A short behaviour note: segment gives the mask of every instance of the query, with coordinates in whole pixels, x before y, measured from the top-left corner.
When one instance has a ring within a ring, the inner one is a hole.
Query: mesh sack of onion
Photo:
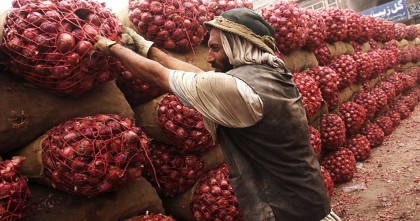
[[[119,41],[120,37],[121,24],[115,15],[103,4],[90,0],[68,0],[60,1],[56,0],[46,1],[23,1],[15,0],[5,20],[3,42],[0,47],[6,54],[11,72],[24,78],[26,81],[60,95],[68,95],[79,96],[97,85],[116,78],[116,73],[113,68],[115,62],[113,58],[96,53],[93,51],[94,37],[99,34],[113,40]]]
[[[28,204],[31,197],[31,193],[28,187],[26,178],[18,171],[22,164],[25,159],[24,157],[16,156],[9,160],[2,161],[0,157],[0,220],[20,220],[26,217]]]
[[[126,70],[122,65],[120,70],[116,82],[118,87],[123,93],[127,101],[132,105],[138,105],[143,104],[152,100],[165,93],[160,89],[157,85],[149,82],[147,82],[143,79],[133,75],[130,71]]]
[[[147,39],[153,41],[157,45],[166,49],[182,52],[191,51],[193,47],[201,43],[207,31],[204,26],[204,22],[209,20],[206,7],[203,4],[201,0],[184,0],[178,1],[156,0],[129,0],[129,18],[139,33]]]
[[[193,195],[190,206],[195,220],[200,221],[212,221],[216,220],[235,221],[239,221],[243,220],[237,199],[228,180],[229,172],[226,164],[223,164],[215,169],[207,172],[200,180],[197,184],[194,189]]]
[[[253,9],[253,5],[251,1],[247,0],[202,0],[203,4],[205,7],[207,12],[207,16],[208,16],[210,20],[214,18],[214,16],[218,16],[225,11],[236,8],[247,8],[252,10]]]
[[[326,29],[327,29],[325,22],[323,18],[320,13],[317,12],[312,10],[303,10],[303,13],[307,16],[308,36],[309,36],[304,47],[304,48],[309,50],[310,51],[314,51],[314,50],[322,45],[327,35]]]
[[[335,42],[342,41],[347,38],[348,27],[347,22],[347,17],[345,11],[341,9],[337,8],[328,8],[324,9],[320,12],[323,17],[326,24],[327,30],[327,36],[325,40],[328,42]]]
[[[16,152],[28,159],[28,165],[23,173],[35,181],[48,184],[56,188],[75,195],[94,197],[106,192],[117,190],[129,182],[141,176],[142,170],[145,164],[150,164],[149,153],[149,143],[148,139],[142,130],[134,124],[133,120],[117,115],[100,114],[86,117],[76,117],[50,129],[45,135],[39,138],[31,144]]]
[[[331,68],[327,66],[319,66],[311,68],[305,73],[313,77],[317,83],[320,90],[321,90],[321,94],[323,99],[327,103],[329,111],[330,110],[332,110],[338,107],[339,100],[338,99],[338,95],[339,91],[338,87],[339,83],[339,77],[337,73]]]
[[[314,78],[309,75],[305,73],[294,73],[292,78],[295,83],[298,90],[302,97],[302,99],[306,113],[306,116],[308,120],[310,120],[314,118],[316,114],[320,110],[322,103],[322,98],[320,89],[318,87],[317,83]]]
[[[160,196],[165,197],[173,197],[178,194],[184,192],[195,184],[203,174],[204,161],[199,156],[191,154],[185,154],[181,152],[179,148],[169,145],[156,142],[152,142],[151,147],[150,156],[153,166],[147,164],[144,169],[144,175],[155,188]]]
[[[309,36],[308,33],[308,29],[306,20],[307,16],[303,12],[303,11],[298,4],[292,1],[275,1],[266,7],[262,8],[262,17],[276,29],[275,36],[276,45],[280,52],[287,54],[300,48],[304,46]]]
[[[184,106],[180,100],[175,95],[169,94],[165,94],[143,105],[140,105],[134,108],[136,119],[138,123],[148,135],[158,141],[169,144],[173,144],[182,151],[186,153],[202,153],[215,147],[210,133],[204,126],[203,116],[195,109]]]

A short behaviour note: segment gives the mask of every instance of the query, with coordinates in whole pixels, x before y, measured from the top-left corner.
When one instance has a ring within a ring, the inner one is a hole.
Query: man
[[[101,36],[96,36],[95,50],[111,55],[118,59],[135,75],[161,86],[164,89],[177,95],[185,105],[194,107],[203,114],[206,127],[215,139],[219,139],[230,174],[230,181],[239,203],[241,213],[245,220],[277,220],[298,221],[341,220],[331,210],[318,163],[310,144],[308,128],[305,112],[299,94],[289,71],[285,68],[282,60],[275,56],[274,29],[256,13],[247,9],[233,9],[223,13],[206,24],[210,32],[208,44],[209,48],[207,60],[217,72],[205,72],[190,64],[174,59],[151,45],[154,43],[147,41],[128,28],[123,31],[132,37],[137,46],[136,53]]]

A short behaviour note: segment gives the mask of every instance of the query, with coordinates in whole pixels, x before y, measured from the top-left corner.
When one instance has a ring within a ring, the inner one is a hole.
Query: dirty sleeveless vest
[[[327,197],[322,177],[319,170],[319,164],[310,145],[308,126],[305,111],[296,87],[293,82],[291,73],[282,69],[276,69],[263,65],[246,65],[234,69],[228,73],[242,80],[252,87],[263,101],[263,118],[256,125],[245,128],[230,128],[219,126],[217,133],[220,140],[226,162],[229,166],[230,182],[238,199],[241,213],[246,221],[284,220],[289,221],[318,221],[325,217],[331,210],[329,201]]]

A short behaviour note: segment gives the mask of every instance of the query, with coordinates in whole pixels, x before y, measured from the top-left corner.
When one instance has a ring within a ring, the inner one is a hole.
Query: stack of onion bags
[[[121,22],[104,5],[92,0],[67,0],[33,1],[15,0],[12,8],[7,15],[5,23],[3,41],[1,48],[6,54],[8,58],[11,72],[22,77],[27,81],[59,95],[71,95],[78,96],[89,90],[98,84],[114,79],[116,75],[112,68],[115,61],[109,57],[93,52],[94,36],[101,35],[113,40],[119,41],[120,37],[118,33],[121,31]]]
[[[90,197],[99,195],[106,192],[116,190],[133,179],[141,176],[143,165],[151,162],[148,158],[149,150],[149,146],[148,139],[141,129],[133,124],[133,120],[117,115],[106,115],[102,114],[94,116],[73,118],[55,127],[48,131],[46,139],[42,143],[42,160],[45,172],[45,176],[49,179],[54,187],[73,194]]]
[[[207,31],[204,26],[204,22],[209,20],[206,9],[201,0],[183,0],[177,1],[155,0],[129,0],[129,18],[137,29],[138,32],[147,39],[155,42],[158,46],[181,52],[191,51],[193,47],[201,43]]]
[[[211,135],[204,125],[203,118],[201,114],[197,110],[184,106],[178,98],[174,95],[166,95],[160,103],[158,107],[158,124],[170,141],[184,152],[189,153],[202,153],[214,147]]]
[[[28,202],[31,196],[27,183],[26,178],[20,174],[18,170],[22,163],[25,158],[17,156],[10,160],[0,161],[0,220],[16,220],[24,218],[26,214],[26,209],[28,205]]]

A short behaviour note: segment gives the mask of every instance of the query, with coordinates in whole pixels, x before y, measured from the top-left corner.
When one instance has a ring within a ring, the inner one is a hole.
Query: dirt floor
[[[333,210],[341,217],[343,221],[366,221],[370,220],[381,221],[407,220],[420,221],[420,106],[418,105],[410,117],[401,121],[401,123],[393,133],[385,139],[382,145],[372,149],[372,156],[362,163],[357,163],[357,172],[351,182],[349,182],[336,186],[334,193],[331,199]]]

